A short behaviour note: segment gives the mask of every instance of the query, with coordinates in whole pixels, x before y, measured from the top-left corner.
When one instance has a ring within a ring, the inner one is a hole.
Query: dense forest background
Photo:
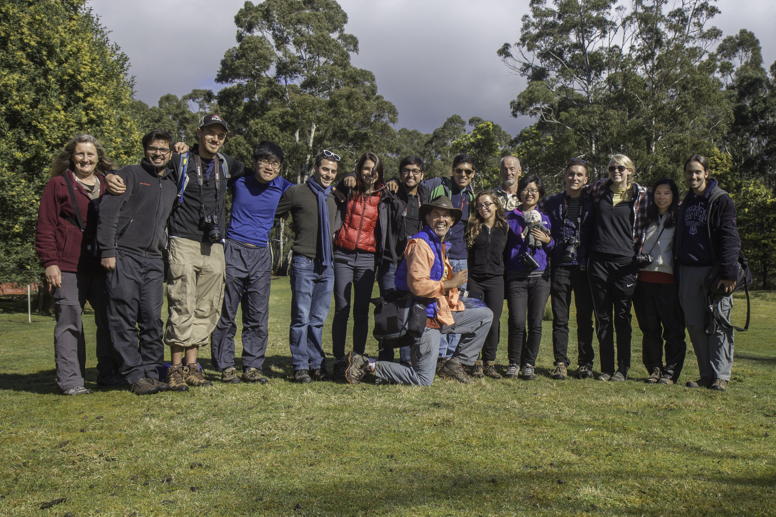
[[[306,180],[316,152],[327,147],[342,156],[339,170],[350,171],[362,152],[374,151],[383,159],[387,178],[395,177],[401,157],[413,154],[425,159],[428,177],[449,174],[453,155],[464,151],[477,160],[476,189],[499,185],[498,162],[504,155],[518,155],[525,171],[542,175],[551,191],[560,190],[562,166],[573,157],[589,161],[593,178],[603,177],[611,153],[628,154],[637,166],[636,182],[649,186],[658,178],[672,177],[683,187],[682,164],[695,151],[710,157],[713,174],[736,202],[739,230],[759,288],[770,289],[774,283],[776,259],[776,62],[766,70],[757,36],[748,30],[726,36],[711,23],[718,10],[710,0],[633,0],[629,9],[612,0],[532,0],[519,34],[503,36],[517,41],[493,49],[508,67],[528,81],[508,107],[514,116],[529,115],[534,123],[512,136],[494,122],[475,117],[466,120],[453,113],[431,134],[395,126],[399,115],[394,105],[379,94],[374,73],[351,65],[351,56],[358,52],[358,38],[345,32],[348,17],[335,0],[269,0],[255,4],[248,2],[235,14],[236,46],[226,50],[215,76],[221,90],[194,90],[185,96],[163,95],[154,107],[134,99],[128,60],[82,0],[7,0],[0,4],[0,255],[0,282],[35,283],[43,276],[33,247],[39,199],[50,173],[50,160],[74,134],[88,132],[98,137],[118,166],[135,162],[141,158],[140,136],[151,129],[164,129],[191,145],[200,116],[216,111],[227,119],[231,129],[223,150],[248,164],[253,146],[265,139],[276,141],[288,155],[281,174],[294,183]]]

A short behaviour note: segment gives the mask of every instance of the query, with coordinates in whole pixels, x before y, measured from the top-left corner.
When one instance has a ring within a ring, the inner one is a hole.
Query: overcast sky
[[[466,119],[475,116],[496,122],[513,135],[532,122],[527,118],[514,119],[510,113],[509,104],[524,86],[524,81],[507,69],[495,53],[504,42],[513,43],[519,39],[522,16],[528,12],[528,0],[499,1],[494,0],[339,0],[350,20],[345,30],[359,39],[359,54],[352,56],[352,64],[375,73],[379,92],[398,108],[399,120],[396,126],[431,132],[453,113]],[[111,41],[118,44],[129,58],[136,83],[136,98],[154,106],[163,94],[185,95],[195,88],[220,89],[214,79],[225,51],[236,45],[234,17],[245,0],[142,0],[90,0],[89,4],[109,31]],[[761,42],[766,69],[776,58],[776,37],[773,32],[773,23],[776,18],[776,3],[771,0],[721,0],[716,4],[722,12],[713,21],[727,37],[745,28],[754,32]]]

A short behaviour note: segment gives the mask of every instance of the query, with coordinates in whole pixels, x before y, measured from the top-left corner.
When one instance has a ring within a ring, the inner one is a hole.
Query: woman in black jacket
[[[504,213],[493,191],[485,191],[477,195],[473,203],[476,210],[470,219],[467,234],[468,258],[468,297],[481,299],[493,313],[493,322],[482,349],[482,360],[477,360],[471,375],[480,378],[486,375],[494,379],[501,379],[495,368],[495,362],[499,338],[500,327],[499,323],[504,301],[504,271],[503,252],[506,244],[508,228],[504,217]]]

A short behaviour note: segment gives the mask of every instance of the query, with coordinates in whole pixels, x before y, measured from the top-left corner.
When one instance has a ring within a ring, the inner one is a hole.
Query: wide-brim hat
[[[426,204],[423,204],[419,209],[419,217],[424,226],[426,223],[426,216],[433,208],[443,208],[449,211],[451,215],[454,219],[453,226],[458,223],[462,216],[462,210],[454,207],[450,199],[446,196],[441,196]]]

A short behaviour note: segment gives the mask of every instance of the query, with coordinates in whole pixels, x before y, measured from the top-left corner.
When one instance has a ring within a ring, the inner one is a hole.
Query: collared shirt
[[[455,321],[452,315],[452,311],[459,312],[464,310],[464,305],[459,299],[458,289],[454,288],[446,291],[443,286],[443,280],[452,277],[452,268],[444,251],[445,245],[442,246],[443,252],[445,274],[442,281],[435,281],[430,279],[431,269],[435,259],[434,251],[421,239],[411,239],[408,244],[405,253],[405,257],[407,264],[407,284],[411,292],[416,296],[424,298],[434,298],[437,304],[437,319],[440,324],[447,325],[453,325]]]
[[[504,190],[502,186],[500,186],[495,189],[496,197],[497,201],[505,212],[509,212],[514,210],[520,206],[521,202],[520,202],[518,194],[510,194]]]

